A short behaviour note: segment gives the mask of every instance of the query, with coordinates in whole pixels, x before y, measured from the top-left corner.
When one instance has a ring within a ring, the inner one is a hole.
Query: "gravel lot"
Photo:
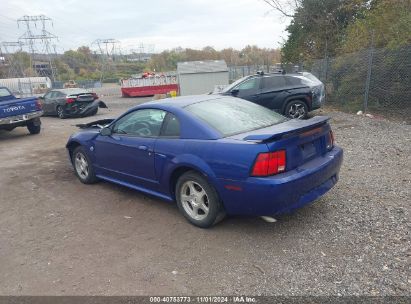
[[[89,186],[79,183],[68,163],[64,145],[69,135],[76,130],[75,123],[90,121],[95,118],[71,119],[43,118],[43,129],[41,135],[29,136],[24,128],[0,134],[0,295],[223,295],[241,294],[252,295],[411,295],[410,254],[411,125],[352,115],[326,109],[322,114],[330,115],[337,142],[346,151],[340,181],[334,189],[315,203],[291,215],[281,217],[277,223],[269,224],[258,218],[229,218],[209,230],[197,229],[185,221],[174,205],[122,187],[103,182]],[[114,117],[142,99],[111,98],[106,100],[111,110],[101,110],[96,118]]]

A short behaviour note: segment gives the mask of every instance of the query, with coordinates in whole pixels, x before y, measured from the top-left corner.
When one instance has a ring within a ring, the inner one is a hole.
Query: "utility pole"
[[[375,32],[376,31],[372,30],[371,35],[371,45],[369,50],[368,65],[367,76],[365,88],[364,101],[364,113],[366,113],[368,109],[368,104],[370,85],[372,71],[372,67],[374,52],[374,40]]]
[[[58,37],[47,30],[47,24],[53,25],[52,19],[44,15],[40,15],[32,16],[25,15],[17,20],[18,26],[22,24],[25,26],[26,30],[24,34],[19,37],[19,41],[24,43],[24,44],[28,45],[31,56],[31,66],[36,72],[42,76],[50,76],[54,82],[57,78],[57,71],[53,64],[51,47],[51,42],[58,39]],[[35,60],[36,52],[45,54],[49,65],[50,73],[47,73],[47,69],[40,68],[40,70],[36,69]],[[36,48],[37,44],[40,44],[41,49],[39,50]]]

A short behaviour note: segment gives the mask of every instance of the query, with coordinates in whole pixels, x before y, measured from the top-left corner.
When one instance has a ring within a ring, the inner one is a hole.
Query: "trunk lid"
[[[324,155],[327,151],[327,145],[329,141],[330,127],[328,123],[329,117],[322,116],[318,116],[307,120],[291,120],[272,126],[232,136],[233,139],[255,142],[257,144],[265,144],[270,152],[282,150],[286,150],[286,171],[292,170],[305,163],[317,157]]]

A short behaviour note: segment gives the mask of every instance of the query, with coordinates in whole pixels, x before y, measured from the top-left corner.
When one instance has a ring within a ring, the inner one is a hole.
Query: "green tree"
[[[369,4],[369,0],[296,0],[292,15],[278,0],[268,0],[264,2],[268,2],[273,8],[285,15],[293,19],[287,29],[289,36],[282,49],[283,62],[298,62],[302,59],[309,59],[318,58],[335,55],[345,32],[347,26],[362,16],[364,12]]]
[[[397,48],[411,43],[411,0],[380,0],[373,2],[373,6],[365,13],[364,18],[360,19],[349,25],[346,30],[346,36],[341,45],[339,52],[341,53],[354,52],[369,47],[371,43],[371,37],[374,36],[374,47],[379,48]]]

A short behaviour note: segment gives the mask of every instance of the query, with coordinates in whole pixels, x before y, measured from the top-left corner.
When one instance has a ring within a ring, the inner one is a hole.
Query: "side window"
[[[180,135],[180,125],[179,121],[176,116],[170,113],[168,113],[164,119],[164,123],[162,129],[161,136],[168,137],[179,137]]]
[[[45,94],[44,97],[46,99],[52,98],[51,97],[51,96],[53,92],[49,92]]]
[[[263,89],[271,89],[282,88],[286,86],[286,82],[285,77],[281,75],[281,76],[264,77],[263,80]]]
[[[241,91],[244,90],[258,90],[259,88],[259,79],[257,78],[252,78],[238,85],[236,88],[237,89]]]
[[[162,124],[164,119],[166,115],[166,112],[161,110],[155,109],[141,109],[128,114],[123,117],[116,122],[113,127],[113,133],[121,134],[125,134],[133,136],[148,137],[155,137],[159,136]]]
[[[288,86],[306,86],[310,85],[310,81],[309,80],[298,77],[289,76],[286,78]]]

